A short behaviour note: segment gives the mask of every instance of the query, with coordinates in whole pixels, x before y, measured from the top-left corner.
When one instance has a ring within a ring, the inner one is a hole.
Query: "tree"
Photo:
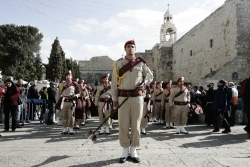
[[[41,57],[39,51],[36,55],[35,59],[34,60],[34,65],[36,68],[36,77],[35,75],[36,78],[34,79],[41,80],[42,78],[43,72],[44,68],[43,70],[43,65]]]
[[[46,78],[53,81],[56,81],[56,79],[62,80],[63,79],[62,77],[65,73],[65,62],[64,64],[65,58],[65,54],[60,45],[58,38],[56,37],[53,44],[52,45],[51,53],[49,58],[48,59],[48,65],[46,67]]]
[[[23,78],[26,80],[33,80],[38,77],[36,75],[36,70],[41,67],[35,66],[34,61],[35,54],[39,52],[40,48],[40,43],[42,42],[43,34],[38,32],[40,31],[36,27],[28,26],[19,26],[12,24],[0,25],[0,67],[2,68],[5,75],[13,76],[15,78]]]

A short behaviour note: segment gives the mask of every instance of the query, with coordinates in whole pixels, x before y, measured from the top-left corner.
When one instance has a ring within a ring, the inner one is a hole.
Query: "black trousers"
[[[224,113],[222,113],[219,111],[214,111],[214,123],[213,124],[215,128],[220,128],[222,122],[222,124],[223,124],[225,129],[230,129],[230,125],[229,125],[227,120],[224,115]]]
[[[11,113],[12,121],[12,130],[15,130],[16,128],[17,122],[16,124],[17,120],[17,115],[16,117],[17,111],[17,106],[14,106],[10,107],[4,107],[5,121],[4,120],[5,130],[9,130],[9,123],[10,115]]]

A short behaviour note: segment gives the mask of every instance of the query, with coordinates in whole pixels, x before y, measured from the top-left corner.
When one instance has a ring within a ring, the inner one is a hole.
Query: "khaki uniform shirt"
[[[180,87],[176,86],[176,87],[172,89],[169,99],[169,105],[172,106],[174,105],[174,102],[172,101],[187,102],[189,103],[190,101],[190,93],[186,87],[185,90],[182,94],[177,97],[175,97],[175,95],[179,94],[177,93],[181,91]]]
[[[112,100],[117,102],[118,90],[134,90],[138,84],[142,83],[144,78],[144,83],[148,85],[148,84],[152,82],[153,78],[153,75],[149,68],[144,62],[140,62],[140,63],[133,67],[132,71],[128,70],[126,73],[124,78],[122,79],[121,80],[119,87],[118,84],[118,77],[117,79],[115,68],[114,68],[112,76],[111,88]],[[118,59],[114,65],[116,68],[118,74],[119,76],[119,70],[130,61],[127,60],[125,59],[120,59],[119,61]]]
[[[109,89],[106,91],[100,96],[100,92],[105,88],[103,84],[99,86],[98,85],[95,97],[95,105],[97,106],[99,102],[99,99],[102,98],[110,98],[111,96],[111,89]]]
[[[170,95],[171,95],[171,91],[172,89],[169,90],[168,89],[164,89],[164,91],[163,91],[162,100],[161,100],[161,104],[163,106],[165,105],[165,100],[169,99]],[[170,93],[170,94],[169,94]],[[168,95],[169,95],[169,96]],[[168,96],[168,97],[167,97]]]

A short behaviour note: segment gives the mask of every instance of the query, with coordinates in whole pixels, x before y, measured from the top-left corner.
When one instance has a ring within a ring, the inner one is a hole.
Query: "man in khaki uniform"
[[[151,107],[152,102],[151,98],[150,91],[149,87],[147,85],[147,89],[143,92],[144,101],[143,112],[141,123],[141,134],[146,135],[146,128],[148,123],[149,117],[152,111],[152,105]]]
[[[110,113],[111,105],[110,107],[111,90],[111,86],[109,80],[109,74],[107,74],[102,77],[103,84],[97,87],[97,89],[95,97],[95,106],[99,107],[98,108],[99,122],[101,125],[108,116],[109,118]],[[109,128],[111,120],[110,119],[104,123],[99,134],[100,135],[104,134],[104,131],[106,131],[106,134],[110,134]]]
[[[69,134],[74,134],[73,128],[74,118],[73,114],[75,110],[76,104],[76,98],[78,98],[80,96],[78,84],[77,82],[72,81],[72,75],[70,70],[65,76],[66,77],[66,81],[62,86],[62,90],[59,91],[59,94],[62,99],[62,111],[59,112],[62,112],[62,116],[63,120],[62,119],[64,129],[63,130],[62,134],[67,134],[69,130]]]
[[[154,101],[151,106],[152,108],[152,112],[150,116],[149,122],[157,122],[155,115],[156,115],[155,112],[155,108]],[[152,82],[150,84],[150,93],[152,99],[154,92],[156,88],[156,81]]]
[[[169,98],[171,93],[172,87],[171,89],[172,82],[171,80],[167,82],[167,84],[166,89],[164,89],[161,102],[162,109],[162,111],[165,106],[165,116],[166,128],[174,129],[173,122],[174,124],[174,114],[171,107],[169,105]]]
[[[175,123],[177,127],[176,132],[178,134],[182,133],[187,134],[188,134],[184,127],[186,125],[187,121],[188,108],[190,101],[190,93],[186,87],[184,85],[184,77],[180,77],[177,81],[177,85],[176,87],[172,89],[172,92],[169,99],[169,104],[173,109],[175,117]]]
[[[164,123],[163,120],[163,112],[162,108],[161,103],[163,92],[163,90],[162,85],[163,81],[160,81],[156,83],[157,88],[155,90],[153,96],[154,105],[155,109],[155,115],[157,122],[156,124],[159,125]]]
[[[140,144],[140,125],[143,112],[143,103],[142,89],[144,89],[145,85],[149,85],[153,78],[153,75],[148,66],[146,61],[140,57],[136,58],[135,55],[135,42],[132,40],[126,42],[124,46],[126,54],[125,59],[120,59],[115,62],[112,77],[111,89],[113,104],[113,109],[117,108],[119,104],[121,104],[126,97],[129,97],[127,101],[118,109],[119,133],[119,138],[120,144],[123,148],[122,155],[119,162],[124,163],[128,156],[129,148],[130,150],[131,158],[133,162],[137,163],[141,162],[137,154],[136,149]],[[131,137],[129,134],[129,129],[131,126]]]
[[[80,104],[75,110],[75,124],[74,122],[75,127],[72,129],[80,129],[80,125],[85,126],[86,116],[85,110],[87,101],[89,98],[89,94],[85,86],[84,81],[85,80],[78,80],[79,91],[80,95],[77,100],[79,100],[76,102]]]

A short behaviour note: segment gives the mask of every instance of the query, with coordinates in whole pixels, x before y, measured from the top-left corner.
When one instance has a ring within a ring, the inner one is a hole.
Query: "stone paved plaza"
[[[142,163],[135,164],[130,161],[119,165],[118,160],[121,154],[121,148],[118,141],[118,124],[116,120],[110,135],[106,136],[102,134],[96,142],[88,141],[83,147],[82,144],[87,140],[87,133],[90,129],[94,130],[98,124],[97,116],[88,120],[85,126],[81,126],[81,129],[76,131],[75,135],[61,135],[62,126],[40,124],[38,121],[34,121],[30,124],[25,124],[25,127],[17,129],[16,132],[1,132],[2,137],[0,137],[0,167],[19,167],[58,166],[62,167],[65,166],[73,167],[78,166],[87,166],[91,167],[100,166],[153,166],[160,167],[164,166],[191,167],[218,167],[223,166],[242,167],[246,167],[250,166],[250,140],[244,130],[242,125],[237,125],[232,128],[232,133],[228,134],[216,133],[210,133],[214,128],[203,125],[191,125],[186,128],[190,133],[189,135],[179,135],[175,134],[174,130],[164,129],[164,125],[157,125],[150,123],[148,129],[148,134],[141,136],[141,145],[138,149],[138,153]],[[1,131],[3,130],[4,126],[0,124]]]

